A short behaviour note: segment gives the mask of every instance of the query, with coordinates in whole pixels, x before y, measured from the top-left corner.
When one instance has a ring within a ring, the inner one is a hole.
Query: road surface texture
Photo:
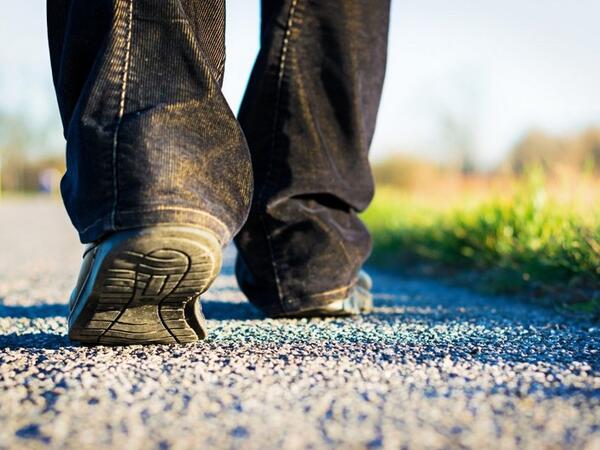
[[[224,272],[204,298],[204,308],[210,325],[210,339],[189,346],[82,347],[66,339],[66,303],[79,263],[81,248],[58,201],[36,199],[0,202],[0,448],[121,449],[155,449],[220,448],[263,449],[339,448],[344,449],[457,448],[600,449],[600,331],[597,325],[561,317],[548,310],[502,298],[490,298],[430,281],[398,278],[374,271],[376,312],[361,318],[314,320],[266,320],[238,292],[232,270],[234,250],[228,248]]]

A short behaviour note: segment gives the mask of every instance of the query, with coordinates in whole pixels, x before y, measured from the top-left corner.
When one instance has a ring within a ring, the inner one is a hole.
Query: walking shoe
[[[358,275],[356,283],[345,298],[334,301],[318,308],[299,312],[293,312],[280,315],[277,317],[286,318],[317,317],[348,316],[368,313],[373,310],[373,303],[371,290],[372,286],[372,278],[362,269]]]
[[[70,299],[68,325],[70,339],[87,344],[109,345],[190,343],[206,337],[207,333],[205,320],[200,307],[199,296],[206,291],[219,272],[221,264],[221,247],[215,236],[207,230],[181,225],[169,225],[115,232],[100,242],[86,247],[78,280]]]

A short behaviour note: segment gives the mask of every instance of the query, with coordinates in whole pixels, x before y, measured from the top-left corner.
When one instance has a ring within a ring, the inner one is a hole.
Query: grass
[[[596,317],[600,317],[600,211],[599,202],[588,204],[562,200],[550,190],[540,175],[532,174],[526,181],[511,181],[508,188],[482,195],[481,190],[468,190],[449,200],[424,199],[412,193],[391,188],[380,188],[371,207],[362,215],[372,232],[374,248],[371,263],[397,270],[408,271],[415,269],[474,285],[479,289],[495,293],[515,293]]]

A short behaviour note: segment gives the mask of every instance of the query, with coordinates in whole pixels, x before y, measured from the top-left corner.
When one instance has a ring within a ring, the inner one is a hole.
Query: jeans
[[[54,82],[67,145],[67,170],[60,185],[65,206],[82,242],[93,242],[114,231],[170,223],[183,223],[211,230],[224,246],[234,238],[238,251],[236,273],[241,289],[253,303],[271,315],[311,309],[346,296],[370,251],[370,235],[357,214],[368,206],[374,192],[368,157],[385,73],[390,0],[262,0],[261,46],[237,120],[221,93],[225,61],[225,0],[48,0],[49,40]]]

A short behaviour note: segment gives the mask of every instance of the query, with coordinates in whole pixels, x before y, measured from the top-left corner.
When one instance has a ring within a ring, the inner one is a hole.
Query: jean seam
[[[95,226],[99,223],[105,220],[105,218],[104,216],[97,219],[93,222],[87,226],[83,229],[78,231],[81,235]],[[112,214],[111,212],[111,216],[112,218]]]
[[[292,0],[288,12],[288,17],[284,33],[282,46],[279,57],[279,62],[277,76],[277,86],[275,96],[275,105],[273,113],[273,125],[271,139],[269,165],[265,176],[265,180],[258,196],[257,202],[260,209],[264,202],[266,188],[270,181],[273,173],[276,147],[276,141],[281,105],[281,95],[285,72],[290,40],[296,15],[299,0]],[[284,294],[282,285],[278,273],[278,268],[272,239],[265,220],[265,213],[259,210],[259,217],[267,242],[269,250],[273,273],[281,308],[284,309],[283,300]]]
[[[323,131],[319,123],[316,119],[317,114],[314,114],[313,111],[318,108],[313,107],[313,95],[304,95],[304,100],[309,110],[310,115],[312,118],[311,123],[318,138],[319,143],[324,147],[327,147],[326,140],[323,135]],[[302,66],[298,66],[297,70],[298,72],[297,80],[301,87],[297,90],[303,93],[307,92],[305,81],[304,71]],[[328,161],[332,163],[332,167],[337,171],[337,168],[332,159],[328,151],[324,153],[327,157]],[[341,175],[340,177],[345,182],[346,182]],[[310,89],[307,90],[310,92]]]
[[[336,288],[321,292],[313,294],[303,295],[305,296],[292,297],[291,300],[303,300],[323,297],[327,297],[337,293],[346,291],[352,287],[354,283],[350,283]]]
[[[118,138],[125,111],[126,97],[131,55],[132,32],[133,22],[133,0],[127,1],[127,9],[125,21],[126,30],[125,47],[125,52],[123,60],[123,65],[119,103],[116,120],[115,130],[113,136],[112,152],[113,186],[113,200],[111,220],[113,229],[116,230],[116,220],[118,200],[118,160],[117,155],[119,143]]]
[[[215,216],[205,211],[187,207],[167,206],[162,207],[158,206],[159,207],[147,208],[131,208],[124,211],[118,212],[121,214],[126,214],[148,212],[175,211],[189,212],[200,215],[209,217],[217,223],[224,231],[224,235],[228,236],[228,235],[232,234],[227,226],[222,220]]]
[[[312,219],[322,225],[327,235],[331,237],[338,244],[347,260],[348,264],[352,265],[352,259],[346,248],[344,244],[344,240],[337,237],[334,232],[333,232],[328,228],[327,223],[320,218],[315,214]]]
[[[326,233],[331,236],[341,249],[344,254],[349,265],[352,266],[353,260],[349,254],[343,239],[339,239],[334,233],[330,232],[325,221],[321,220],[317,215],[313,215],[313,219],[324,227]],[[319,124],[314,118],[316,115],[312,114],[313,119],[312,124],[317,134],[322,145],[324,145],[323,133]],[[306,92],[306,89],[301,88],[305,86],[304,81],[304,72],[301,67],[297,67],[298,75],[297,79],[302,87],[297,91],[302,92]],[[307,98],[306,100],[309,110],[313,111],[311,99]],[[351,278],[349,283],[353,280],[354,274],[350,274]],[[332,167],[336,168],[334,163]],[[325,153],[329,156],[329,155],[328,152]]]
[[[223,221],[207,212],[191,208],[164,206],[166,207],[144,208],[139,208],[127,209],[118,213],[122,215],[133,214],[172,211],[188,212],[196,214],[200,216],[206,217],[222,228],[222,235],[225,241],[231,234],[229,229]],[[78,230],[80,234],[82,234],[93,228],[98,224],[106,220],[106,216],[101,216],[82,230]]]
[[[322,299],[327,302],[330,303],[336,300],[342,299],[347,297],[348,293],[356,283],[356,278],[352,278],[354,279],[349,283],[333,289],[313,294],[291,297],[287,299],[287,303],[304,303],[308,300],[315,300]],[[286,307],[281,309],[283,313],[295,312],[299,308]],[[344,293],[344,296],[335,295],[339,293]]]

